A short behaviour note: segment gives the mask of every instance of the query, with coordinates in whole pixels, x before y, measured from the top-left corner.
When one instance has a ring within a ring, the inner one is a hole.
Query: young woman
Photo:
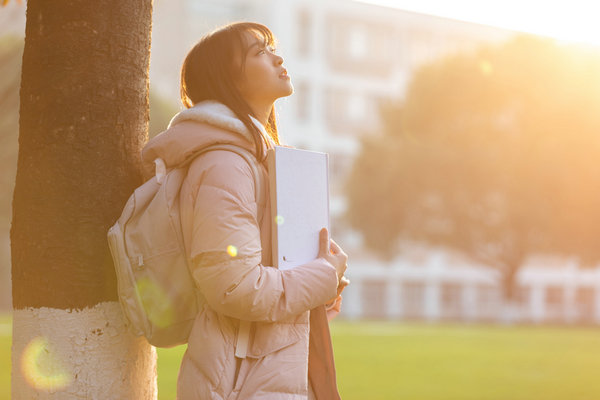
[[[251,168],[243,158],[233,152],[217,150],[204,153],[193,160],[180,193],[180,202],[183,234],[193,277],[198,288],[200,309],[193,326],[178,376],[178,399],[338,399],[327,318],[339,311],[342,290],[345,284],[346,255],[324,229],[320,232],[320,249],[317,259],[284,272],[271,266],[271,229],[269,195],[264,193],[265,204],[256,204],[254,175]],[[218,143],[232,144],[251,150],[261,164],[261,172],[266,181],[264,162],[267,149],[279,143],[274,111],[275,100],[292,94],[293,88],[282,59],[275,51],[273,34],[265,26],[253,23],[230,24],[205,36],[188,53],[181,70],[181,97],[186,109],[173,118],[167,130],[149,142],[142,153],[144,166],[153,171],[153,161],[159,157],[165,161],[167,167],[177,165],[202,148]]]

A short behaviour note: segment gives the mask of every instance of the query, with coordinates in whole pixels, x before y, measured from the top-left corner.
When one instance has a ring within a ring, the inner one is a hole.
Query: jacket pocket
[[[308,312],[299,315],[294,321],[284,322],[256,322],[252,324],[251,333],[252,340],[247,353],[247,357],[256,358],[260,358],[291,345],[296,343],[303,338],[308,339],[309,331],[308,316]]]

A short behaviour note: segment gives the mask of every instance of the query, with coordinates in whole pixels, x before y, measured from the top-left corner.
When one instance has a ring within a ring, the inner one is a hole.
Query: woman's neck
[[[262,125],[266,127],[268,122],[269,118],[273,105],[274,104],[262,105],[257,105],[255,104],[250,106],[253,112],[254,116]]]

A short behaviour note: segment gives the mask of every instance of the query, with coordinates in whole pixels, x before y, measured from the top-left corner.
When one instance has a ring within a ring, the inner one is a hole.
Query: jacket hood
[[[247,149],[255,154],[255,147],[253,136],[240,119],[224,104],[214,101],[204,101],[175,115],[170,122],[167,129],[150,140],[144,147],[141,154],[143,171],[146,178],[154,175],[155,169],[159,166],[170,170],[186,160],[199,150],[215,144],[233,144]],[[260,130],[263,137],[263,147],[265,151],[275,144],[260,123],[252,117],[250,118]]]

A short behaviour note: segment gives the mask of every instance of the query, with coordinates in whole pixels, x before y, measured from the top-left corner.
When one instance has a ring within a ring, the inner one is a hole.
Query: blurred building
[[[448,252],[428,249],[416,256],[404,257],[390,263],[379,264],[372,259],[364,260],[354,260],[347,274],[352,284],[344,291],[341,317],[348,318],[421,320],[434,321],[497,322],[579,324],[600,324],[600,265],[593,268],[580,268],[575,260],[539,257],[531,258],[517,275],[514,295],[510,303],[504,299],[498,271],[482,265],[478,265]]]
[[[345,205],[342,189],[363,135],[376,133],[379,123],[379,107],[384,102],[402,97],[413,72],[421,65],[450,53],[471,50],[486,42],[497,42],[506,40],[515,33],[502,29],[347,0],[156,0],[153,27],[151,69],[151,85],[176,102],[179,94],[179,68],[188,50],[202,35],[223,24],[236,21],[255,21],[267,25],[279,39],[278,51],[283,57],[295,88],[295,95],[278,101],[279,128],[284,141],[297,147],[330,153],[332,204],[333,218],[343,213]]]

